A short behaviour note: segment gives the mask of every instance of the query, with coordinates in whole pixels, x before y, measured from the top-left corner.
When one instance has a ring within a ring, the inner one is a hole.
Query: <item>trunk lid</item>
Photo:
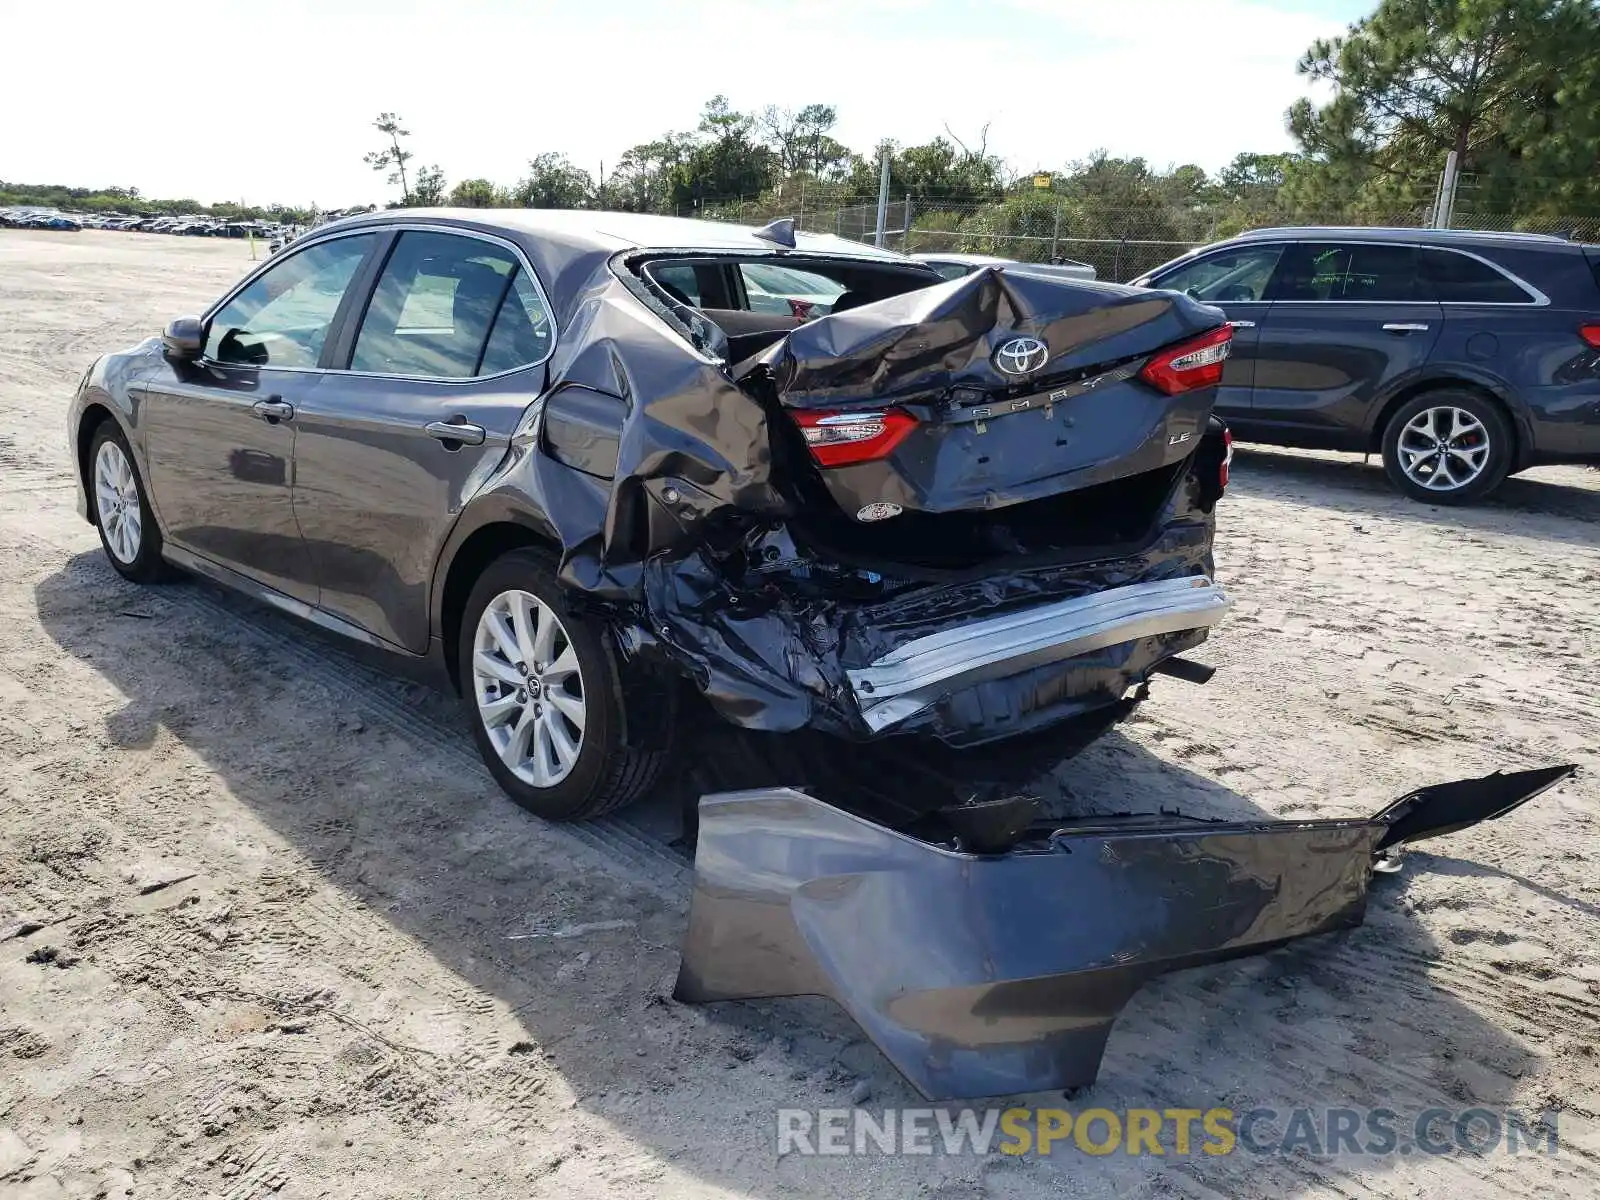
[[[859,520],[880,520],[907,510],[938,513],[999,508],[1171,466],[1191,454],[1204,434],[1214,399],[1214,385],[1168,394],[1138,374],[1155,353],[1225,325],[1224,314],[1183,295],[988,269],[936,286],[848,309],[804,324],[758,357],[743,378],[761,373],[778,401],[802,427],[833,424],[822,435],[865,415],[884,413],[890,428],[858,458],[816,453],[821,478],[838,508]]]

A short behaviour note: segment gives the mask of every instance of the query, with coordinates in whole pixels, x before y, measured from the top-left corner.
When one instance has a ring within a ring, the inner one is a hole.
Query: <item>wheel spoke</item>
[[[544,669],[543,675],[547,683],[561,683],[578,671],[577,654],[569,642],[559,656]]]
[[[546,700],[554,709],[565,717],[581,736],[585,728],[586,714],[586,706],[581,698],[573,696],[559,689],[551,689],[546,691]]]
[[[521,686],[523,681],[515,667],[496,658],[483,650],[479,650],[474,656],[473,663],[475,670],[479,673],[515,686]]]
[[[484,613],[483,622],[487,627],[496,647],[507,662],[513,665],[522,660],[519,649],[517,635],[505,616],[492,607]]]
[[[516,692],[508,692],[491,699],[480,699],[478,703],[479,711],[487,728],[494,728],[504,724],[514,716],[519,714],[525,702],[518,700]]]
[[[547,786],[565,775],[552,742],[550,723],[542,718],[536,718],[533,725],[533,736],[530,756],[534,766],[535,779],[540,786]]]
[[[537,723],[530,706],[524,708],[521,716],[512,729],[502,757],[515,772],[524,765],[529,756],[531,742]]]
[[[542,670],[553,658],[557,633],[560,627],[555,612],[541,602],[536,601],[538,626],[531,648],[533,662]]]
[[[535,638],[535,628],[538,618],[532,598],[521,592],[507,597],[507,605],[510,613],[516,648],[513,660],[524,663],[531,670],[537,657],[534,652]]]
[[[562,774],[569,770],[578,757],[578,745],[569,734],[563,721],[553,713],[548,713],[540,723],[554,751],[556,762]]]

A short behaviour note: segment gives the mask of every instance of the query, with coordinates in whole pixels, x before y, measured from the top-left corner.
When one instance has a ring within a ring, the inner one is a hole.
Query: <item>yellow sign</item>
[[[1037,172],[1033,177],[1033,185],[1036,189],[1043,190],[1049,190],[1052,186],[1052,175],[1047,172]]]

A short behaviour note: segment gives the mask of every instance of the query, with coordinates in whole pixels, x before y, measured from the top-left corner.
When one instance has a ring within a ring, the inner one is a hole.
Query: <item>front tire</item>
[[[171,578],[174,571],[162,560],[162,538],[126,438],[113,419],[104,420],[91,439],[87,485],[91,508],[106,557],[117,572],[131,581],[143,584],[156,583]]]
[[[1383,432],[1382,455],[1386,473],[1396,488],[1411,498],[1429,503],[1459,505],[1472,503],[1488,495],[1508,476],[1515,451],[1512,426],[1500,406],[1477,392],[1456,388],[1441,388],[1414,397],[1394,413]]]
[[[458,673],[464,706],[480,753],[498,783],[516,803],[547,820],[570,821],[592,819],[632,802],[653,785],[667,761],[675,718],[676,689],[644,668],[620,659],[608,637],[590,621],[572,612],[555,580],[552,557],[534,549],[512,551],[491,564],[475,583],[464,610],[457,646]]]

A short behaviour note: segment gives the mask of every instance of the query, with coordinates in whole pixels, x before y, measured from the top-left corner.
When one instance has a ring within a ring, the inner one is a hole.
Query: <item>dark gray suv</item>
[[[83,379],[69,422],[84,511],[123,576],[152,582],[174,565],[212,577],[339,634],[440,667],[460,692],[486,763],[514,799],[550,818],[591,817],[642,792],[670,751],[681,693],[697,691],[728,721],[759,730],[815,729],[857,739],[919,731],[965,746],[1109,711],[1204,636],[1229,603],[1212,578],[1213,509],[1227,480],[1227,432],[1210,410],[1232,337],[1221,312],[1184,296],[983,270],[949,283],[910,259],[833,238],[637,215],[573,212],[411,210],[342,220],[298,239],[197,318],[177,318],[161,338],[99,360]]]
[[[1600,462],[1600,249],[1548,236],[1444,230],[1360,228],[1263,229],[1192,252],[1145,275],[1135,284],[1182,292],[1224,309],[1234,330],[1233,348],[1218,394],[1218,410],[1241,439],[1293,446],[1380,453],[1394,485],[1417,500],[1463,504],[1488,494],[1509,474],[1537,465]]]

